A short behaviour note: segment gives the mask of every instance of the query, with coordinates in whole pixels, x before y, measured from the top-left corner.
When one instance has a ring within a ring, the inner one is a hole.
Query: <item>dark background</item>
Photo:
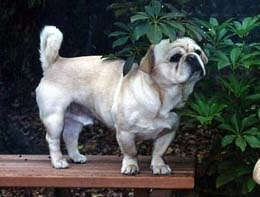
[[[118,20],[123,20],[115,17],[113,12],[106,8],[112,3],[121,1],[109,0],[22,0],[0,0],[0,153],[47,153],[48,149],[44,139],[45,133],[44,129],[38,117],[38,111],[35,100],[35,89],[42,75],[39,59],[38,51],[39,45],[39,34],[44,25],[54,25],[61,29],[64,35],[64,39],[60,53],[62,56],[71,57],[83,55],[102,54],[107,54],[113,52],[112,45],[112,40],[108,38],[108,34],[114,30],[113,23]],[[188,3],[187,7],[190,17],[195,16],[199,18],[208,19],[211,15],[217,18],[221,21],[232,17],[241,18],[248,16],[253,16],[260,13],[260,0],[193,0]],[[259,34],[255,34],[255,38],[260,38]],[[167,1],[174,4],[175,0]]]

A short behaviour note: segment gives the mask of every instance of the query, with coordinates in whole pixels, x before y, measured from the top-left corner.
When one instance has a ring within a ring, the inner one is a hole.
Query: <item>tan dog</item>
[[[36,90],[37,101],[40,112],[40,117],[47,130],[46,138],[49,146],[52,164],[55,168],[67,168],[68,164],[60,151],[60,138],[62,133],[70,158],[75,162],[83,163],[87,161],[86,157],[78,152],[78,138],[82,127],[93,123],[93,118],[99,119],[108,126],[116,129],[116,137],[123,155],[121,174],[135,174],[139,172],[135,138],[149,139],[154,141],[151,165],[154,174],[170,174],[171,170],[162,157],[175,135],[179,122],[178,114],[170,111],[174,108],[182,107],[193,90],[195,84],[205,73],[204,65],[207,61],[207,57],[198,45],[191,38],[182,38],[175,41],[163,40],[158,44],[151,46],[139,66],[135,64],[127,75],[123,77],[122,72],[124,61],[120,60],[104,60],[99,56],[91,56],[72,58],[62,58],[58,54],[63,37],[61,32],[54,26],[46,26],[40,34],[40,58],[42,63],[43,77]]]

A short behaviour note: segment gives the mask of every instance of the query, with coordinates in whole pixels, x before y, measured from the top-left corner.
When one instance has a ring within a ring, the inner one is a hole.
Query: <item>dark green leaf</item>
[[[135,29],[134,30],[135,41],[136,40],[140,39],[139,38],[147,33],[149,27],[148,23],[145,23],[137,25]]]
[[[243,135],[254,135],[255,136],[260,135],[260,130],[258,128],[254,127],[251,128],[243,132]]]
[[[260,50],[258,51],[243,55],[243,57],[241,57],[241,61],[246,61],[244,60],[252,59],[257,60],[260,56]]]
[[[221,29],[218,35],[218,39],[219,41],[222,40],[227,33],[227,29]]]
[[[176,33],[172,27],[166,24],[162,23],[160,23],[160,26],[163,33],[164,34],[168,37],[170,37],[168,38],[172,41],[176,40]]]
[[[124,45],[125,44],[126,44],[129,39],[129,36],[125,37],[123,37],[119,39],[118,39],[115,41],[114,41],[112,46],[113,48]]]
[[[246,148],[247,145],[245,139],[239,135],[235,140],[235,142],[236,146],[240,148],[242,152],[244,152]]]
[[[245,98],[247,99],[250,100],[257,100],[255,101],[260,100],[260,93],[256,93],[258,94],[249,95]]]
[[[241,23],[238,21],[234,21],[233,24],[234,26],[236,31],[239,31],[242,27]]]
[[[135,60],[135,57],[133,56],[129,57],[128,57],[124,65],[123,70],[123,76],[124,76],[130,71]]]
[[[149,17],[155,17],[155,13],[153,7],[152,7],[149,5],[144,7],[146,12]]]
[[[247,59],[249,60],[245,60],[241,63],[244,64],[242,66],[248,69],[253,68],[259,68],[260,64],[260,59]]]
[[[258,140],[255,136],[249,135],[245,135],[243,136],[246,141],[251,148],[260,148],[260,143],[259,138]]]
[[[250,176],[249,178],[245,183],[244,181],[243,188],[244,188],[243,191],[244,189],[243,193],[246,194],[253,191],[256,185],[256,183]]]
[[[161,18],[173,19],[183,17],[185,16],[185,14],[180,12],[172,12],[168,13]]]
[[[216,187],[218,188],[236,179],[236,175],[235,177],[234,175],[229,173],[229,174],[227,173],[225,174],[221,174],[221,175],[217,177],[216,182]]]
[[[134,23],[136,21],[149,19],[149,16],[146,15],[146,13],[142,13],[144,14],[139,14],[133,15],[130,19],[131,23]]]
[[[155,44],[159,43],[162,39],[162,32],[160,28],[157,24],[153,24],[148,27],[148,32],[146,34],[149,39],[151,43]]]
[[[115,24],[115,25],[128,32],[132,31],[131,30],[131,28],[125,24],[120,22],[117,22],[113,24]]]
[[[196,115],[190,115],[190,116],[195,118],[199,121],[201,125],[205,125],[209,124],[212,120],[213,117],[207,117]]]
[[[233,114],[235,115],[232,115],[231,120],[231,122],[237,133],[240,132],[239,124],[238,121],[239,123],[237,116],[237,114]]]
[[[220,70],[230,65],[230,61],[226,54],[220,51],[217,51],[216,53],[218,61],[218,65],[217,66],[219,70]]]
[[[218,26],[219,24],[216,18],[212,17],[210,19],[210,24],[213,26]]]
[[[158,17],[160,13],[161,9],[162,6],[160,1],[157,1],[153,0],[152,3],[152,5],[154,16]]]
[[[247,116],[242,119],[241,130],[244,130],[248,128],[248,127],[252,127],[253,126],[257,123],[259,123],[259,121],[256,116],[256,114],[252,114],[248,116]]]
[[[199,41],[203,40],[202,39],[202,36],[204,33],[201,29],[194,25],[190,23],[186,23],[185,26],[187,30],[186,31],[189,35]]]
[[[165,22],[165,23],[178,31],[185,33],[185,27],[180,23],[176,22],[172,20],[173,21],[169,21]]]
[[[217,177],[216,183],[216,187],[218,188],[232,181],[251,172],[251,168],[250,168],[247,166],[233,166],[233,168],[230,168],[230,164],[229,166],[223,166],[225,171],[220,174],[221,175]]]
[[[233,142],[236,137],[236,135],[228,135],[224,137],[221,142],[222,147],[225,147]]]
[[[223,123],[219,125],[219,128],[224,130],[229,131],[232,133],[236,134],[236,132],[235,127],[234,129],[231,125],[224,123]]]
[[[113,33],[109,34],[109,37],[114,37],[119,36],[126,35],[130,34],[128,32],[118,31],[114,31],[116,32],[111,32]]]
[[[207,29],[207,30],[211,28],[211,27],[208,21],[203,20],[196,18],[192,19],[194,20],[194,22],[206,29]]]
[[[237,47],[235,49],[234,47],[231,51],[230,56],[231,61],[233,66],[237,66],[239,60],[242,50],[241,48]]]

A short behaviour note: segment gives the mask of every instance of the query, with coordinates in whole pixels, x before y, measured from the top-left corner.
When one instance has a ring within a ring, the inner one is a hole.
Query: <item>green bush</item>
[[[229,188],[242,188],[242,193],[252,192],[256,185],[252,178],[252,172],[254,164],[260,156],[259,152],[260,144],[260,81],[259,77],[260,59],[260,43],[253,42],[249,35],[260,25],[260,16],[246,17],[242,21],[228,20],[220,24],[216,18],[212,18],[208,21],[197,20],[198,23],[202,25],[205,31],[205,46],[206,50],[210,56],[208,66],[208,75],[198,94],[189,102],[187,110],[183,114],[187,117],[192,117],[192,121],[200,125],[204,128],[212,132],[212,135],[218,136],[214,141],[215,144],[211,151],[209,162],[210,172],[217,176],[216,181],[216,187],[222,189]]]
[[[149,45],[159,43],[161,39],[166,38],[173,40],[175,40],[177,36],[187,35],[192,37],[197,40],[201,40],[204,33],[201,29],[198,23],[196,23],[193,19],[189,19],[188,13],[181,9],[179,10],[175,7],[170,4],[164,3],[164,4],[160,1],[156,0],[152,0],[146,5],[147,1],[137,1],[137,3],[120,3],[111,5],[110,8],[112,8],[116,11],[117,15],[124,13],[126,13],[125,8],[131,7],[130,12],[130,21],[126,22],[116,22],[117,30],[113,32],[108,36],[115,38],[115,41],[113,43],[113,47],[117,52],[113,54],[108,55],[107,57],[112,58],[118,57],[126,59],[126,63],[124,67],[124,74],[126,74],[130,69],[134,61],[138,62],[145,53]],[[185,4],[185,1],[180,4]]]

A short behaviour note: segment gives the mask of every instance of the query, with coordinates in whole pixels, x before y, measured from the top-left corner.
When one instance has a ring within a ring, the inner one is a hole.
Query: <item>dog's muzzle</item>
[[[191,73],[193,74],[199,72],[201,77],[205,75],[205,70],[204,72],[203,66],[196,55],[194,54],[189,54],[186,58],[186,62],[190,65],[191,69]]]

